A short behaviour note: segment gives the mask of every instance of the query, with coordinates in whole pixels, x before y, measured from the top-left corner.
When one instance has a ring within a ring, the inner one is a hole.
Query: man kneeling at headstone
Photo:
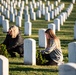
[[[14,25],[10,27],[8,31],[5,39],[3,43],[4,44],[5,44],[8,52],[11,56],[12,57],[16,57],[15,51],[16,52],[21,56],[19,57],[23,57],[23,38],[21,36],[19,28],[16,26]]]

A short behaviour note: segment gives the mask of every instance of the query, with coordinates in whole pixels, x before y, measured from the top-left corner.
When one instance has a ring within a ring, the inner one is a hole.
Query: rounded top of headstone
[[[67,63],[59,65],[59,69],[62,70],[66,70],[64,71],[68,70],[66,71],[71,70],[72,70],[76,69],[76,63]]]
[[[75,20],[75,24],[76,26],[76,22]]]
[[[35,40],[31,38],[27,38],[27,39],[24,40],[26,41],[35,41]]]
[[[0,59],[7,59],[5,56],[1,55],[0,54]]]
[[[64,65],[67,65],[72,66],[76,68],[76,63],[67,63]]]
[[[50,25],[56,25],[53,23],[49,23],[51,24],[47,24]]]
[[[57,19],[53,19],[56,20],[61,20],[59,18],[55,18]]]
[[[63,17],[62,16],[61,13],[58,17],[59,18]]]
[[[67,45],[76,45],[76,42],[72,42]]]

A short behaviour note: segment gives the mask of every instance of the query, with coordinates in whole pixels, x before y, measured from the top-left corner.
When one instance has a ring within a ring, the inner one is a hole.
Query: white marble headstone
[[[41,18],[41,11],[39,10],[37,10],[36,14],[38,18]]]
[[[54,11],[53,9],[50,13],[50,19],[54,19]]]
[[[71,62],[76,63],[76,42],[72,42],[68,44],[68,58],[69,62]]]
[[[21,27],[21,17],[20,16],[16,16],[16,25],[19,27]]]
[[[30,36],[32,33],[32,23],[27,21],[27,23],[26,21],[24,27],[25,25],[24,29],[25,27],[24,31],[24,34]]]
[[[3,32],[8,32],[9,28],[9,20],[5,19],[3,22]]]
[[[34,39],[28,38],[29,39],[25,39],[24,42],[24,64],[29,65],[36,65],[36,41]]]
[[[52,29],[55,35],[55,24],[54,23],[50,23],[49,25],[48,23],[48,28]]]
[[[74,31],[74,39],[76,39],[76,22],[75,20]]]
[[[36,14],[37,13],[33,12],[31,14],[31,19],[35,21],[36,19]]]
[[[76,75],[76,63],[67,63],[59,65],[59,74],[57,75]]]
[[[1,55],[0,56],[0,75],[9,75],[9,62],[7,58],[5,56]]]
[[[50,13],[49,12],[45,14],[45,19],[46,21],[50,21]]]
[[[28,21],[29,23],[30,19],[30,15],[29,14],[25,14],[25,22]]]
[[[60,20],[58,18],[54,19],[54,21],[55,27],[57,31],[60,31]]]
[[[58,19],[60,19],[60,25],[63,25],[63,17],[64,16],[60,15],[59,14]]]
[[[39,34],[39,47],[43,47],[46,48],[47,43],[46,42],[46,38],[45,33],[46,29],[39,29],[38,36]]]

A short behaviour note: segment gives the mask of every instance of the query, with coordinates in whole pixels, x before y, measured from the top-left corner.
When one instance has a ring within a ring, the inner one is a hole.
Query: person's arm
[[[8,40],[9,42],[9,34],[7,34],[5,39],[2,44],[5,44],[7,47],[9,45]]]
[[[51,53],[52,51],[56,49],[56,46],[55,41],[52,41],[52,45],[48,48],[45,49],[44,53],[47,54]]]

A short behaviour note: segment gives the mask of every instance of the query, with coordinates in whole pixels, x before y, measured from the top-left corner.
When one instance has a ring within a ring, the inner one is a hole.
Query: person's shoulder
[[[22,37],[20,32],[17,36],[17,38],[21,39]]]

